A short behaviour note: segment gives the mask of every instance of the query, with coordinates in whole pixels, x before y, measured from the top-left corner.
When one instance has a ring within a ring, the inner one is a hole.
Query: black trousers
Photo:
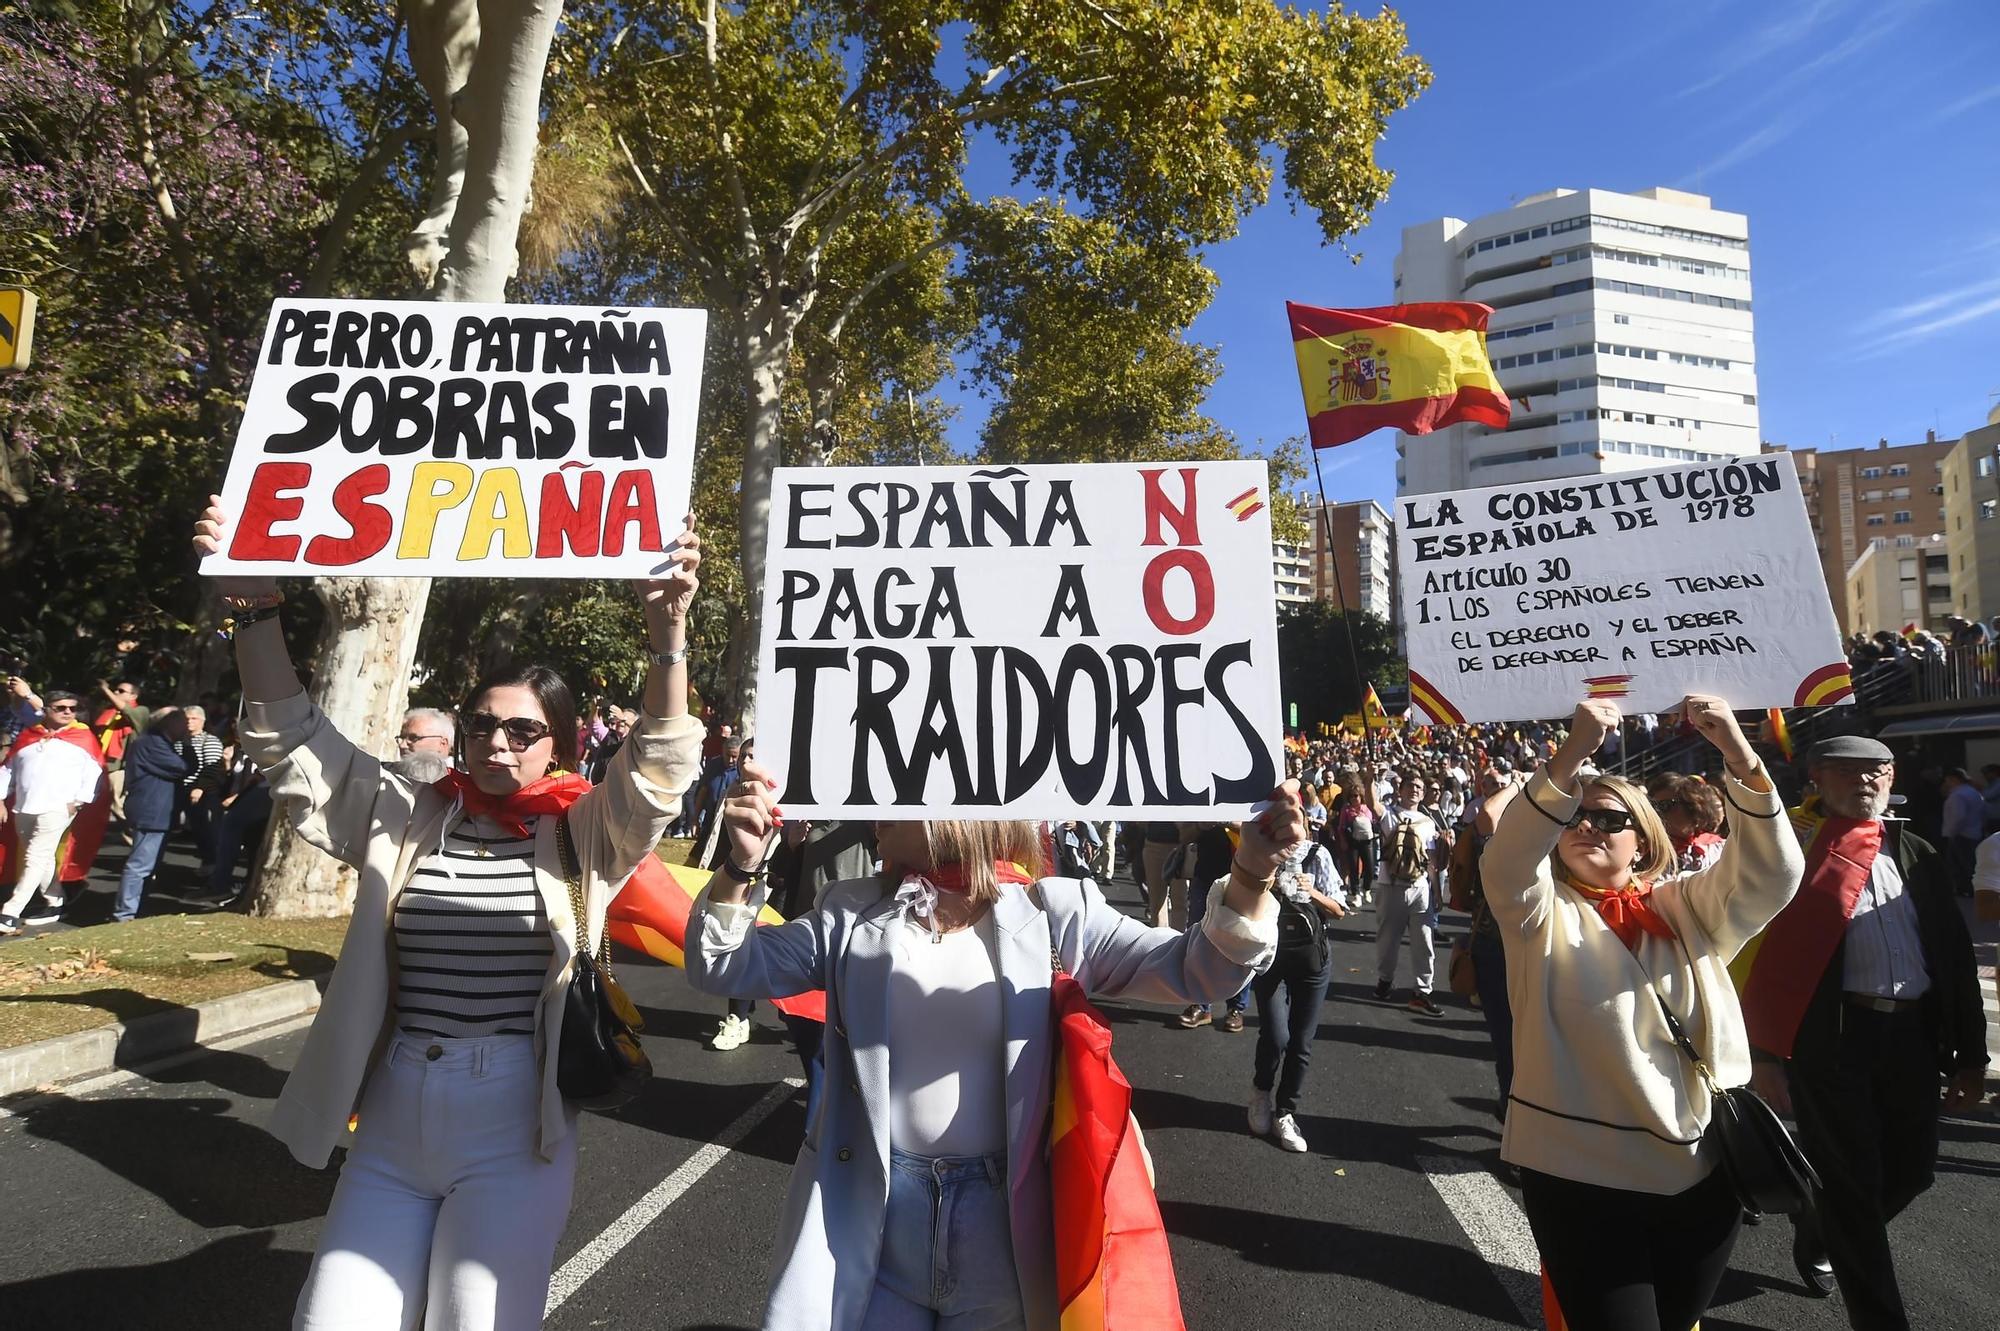
[[[1680,1193],[1665,1196],[1586,1184],[1522,1169],[1522,1200],[1547,1275],[1570,1331],[1688,1331],[1704,1313],[1726,1268],[1741,1225],[1742,1209],[1720,1168],[1700,1183]]]
[[[1933,1042],[1917,1010],[1889,1015],[1847,1005],[1841,1012],[1837,1035],[1827,1044],[1800,1045],[1786,1066],[1802,1147],[1822,1181],[1817,1203],[1819,1237],[1832,1264],[1852,1326],[1859,1331],[1902,1331],[1910,1325],[1899,1290],[1887,1233],[1887,1223],[1933,1183],[1941,1093]],[[1802,1221],[1810,1242],[1812,1219]]]
[[[1319,1016],[1331,979],[1330,963],[1318,968],[1282,957],[1252,982],[1252,992],[1258,1004],[1259,1034],[1253,1062],[1253,1085],[1261,1091],[1276,1088],[1275,1112],[1281,1115],[1295,1112],[1319,1023]]]

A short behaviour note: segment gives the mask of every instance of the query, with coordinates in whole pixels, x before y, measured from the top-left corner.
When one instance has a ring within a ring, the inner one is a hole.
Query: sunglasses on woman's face
[[[1573,828],[1586,824],[1602,835],[1611,836],[1633,827],[1636,821],[1634,815],[1627,810],[1612,808],[1583,808],[1566,825]]]
[[[553,733],[552,728],[544,722],[527,717],[500,718],[487,712],[474,712],[464,718],[464,731],[470,739],[484,739],[493,735],[496,730],[504,730],[509,750],[520,753]]]

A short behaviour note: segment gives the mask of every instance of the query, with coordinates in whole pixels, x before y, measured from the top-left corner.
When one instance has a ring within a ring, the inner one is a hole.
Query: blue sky
[[[1434,75],[1433,86],[1390,122],[1378,156],[1397,176],[1371,226],[1348,240],[1360,263],[1320,243],[1316,226],[1276,199],[1209,256],[1221,286],[1192,336],[1220,348],[1225,369],[1207,409],[1250,449],[1304,431],[1282,301],[1361,306],[1391,303],[1391,268],[1403,226],[1440,216],[1477,217],[1547,188],[1689,188],[1749,217],[1762,434],[1771,441],[1825,448],[1954,436],[1982,424],[2000,395],[2000,5],[1991,0],[1546,0],[1415,0],[1399,11]],[[1394,433],[1383,431],[1321,456],[1334,498],[1393,497]],[[971,445],[981,407],[973,401],[954,436]]]

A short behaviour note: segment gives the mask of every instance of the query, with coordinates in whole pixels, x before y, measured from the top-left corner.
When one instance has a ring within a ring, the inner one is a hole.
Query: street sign
[[[22,286],[0,286],[0,371],[26,370],[30,362],[37,296]]]

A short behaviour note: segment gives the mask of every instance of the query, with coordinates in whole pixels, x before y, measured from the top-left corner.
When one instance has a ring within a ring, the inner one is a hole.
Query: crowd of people
[[[222,579],[244,698],[239,719],[211,734],[203,707],[144,708],[137,685],[105,684],[100,705],[10,679],[11,748],[0,772],[15,877],[0,928],[13,933],[63,911],[91,817],[131,842],[113,914],[131,918],[167,835],[187,835],[226,891],[256,824],[274,813],[359,873],[354,920],[321,1009],[272,1115],[272,1131],[308,1166],[347,1151],[294,1325],[537,1326],[575,1175],[578,1097],[566,1057],[612,897],[670,833],[691,839],[690,861],[715,871],[691,909],[685,950],[690,984],[728,1005],[711,1045],[725,1051],[750,1039],[752,1004],[821,992],[826,1020],[782,1013],[808,1085],[807,1127],[778,1230],[766,1327],[1058,1326],[1049,1155],[1053,984],[1067,974],[1091,994],[1172,1004],[1176,1026],[1242,1033],[1255,1006],[1244,1125],[1286,1153],[1310,1152],[1299,1118],[1341,931],[1373,932],[1374,999],[1435,1020],[1445,911],[1467,917],[1446,951],[1444,986],[1480,1011],[1492,1048],[1502,1149],[1566,1324],[1577,1331],[1686,1331],[1707,1309],[1748,1212],[1709,1132],[1718,1087],[1750,1086],[1791,1117],[1820,1179],[1794,1224],[1793,1256],[1809,1294],[1839,1293],[1856,1328],[1908,1327],[1887,1228],[1933,1177],[1940,1116],[1982,1096],[1987,1040],[1970,937],[1955,894],[2000,885],[2000,769],[1918,771],[1912,823],[1890,812],[1894,755],[1865,735],[1823,737],[1802,758],[1806,797],[1788,815],[1781,778],[1721,699],[1694,694],[1673,714],[1631,716],[1591,699],[1563,723],[1380,728],[1289,742],[1286,778],[1256,819],[1175,822],[784,821],[752,740],[688,707],[685,625],[701,553],[690,528],[658,581],[635,583],[653,651],[637,707],[579,706],[553,671],[525,665],[481,681],[458,708],[404,714],[393,759],[377,759],[337,732],[305,696],[274,622],[283,595],[269,579]],[[1144,893],[1134,914],[1113,907],[1099,886],[1124,871]],[[211,507],[196,529],[199,550],[220,542],[227,515]]]

